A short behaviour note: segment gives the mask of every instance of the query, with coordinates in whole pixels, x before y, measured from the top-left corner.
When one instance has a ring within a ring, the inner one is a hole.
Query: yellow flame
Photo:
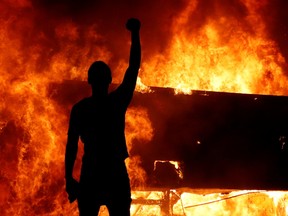
[[[195,1],[191,1],[187,8],[176,18],[172,27],[173,36],[169,45],[164,52],[153,57],[148,61],[143,64],[142,81],[149,86],[159,86],[176,88],[176,93],[182,92],[188,94],[192,93],[192,89],[231,92],[261,94],[288,95],[287,78],[284,74],[283,68],[286,63],[275,42],[268,38],[262,17],[256,13],[256,9],[254,9],[257,5],[248,0],[244,2],[250,14],[243,21],[221,13],[218,17],[211,17],[198,29],[192,29],[188,26],[194,23],[192,19],[195,8]],[[250,27],[255,32],[247,31]]]
[[[10,16],[0,16],[0,47],[2,51],[0,55],[0,144],[0,215],[9,215],[78,215],[77,203],[69,204],[64,186],[64,156],[67,127],[67,110],[53,100],[48,90],[51,83],[60,83],[64,80],[86,80],[87,67],[97,58],[109,62],[113,56],[107,48],[94,42],[102,39],[101,35],[97,30],[97,26],[93,25],[83,29],[70,20],[61,20],[54,30],[57,45],[50,47],[54,43],[44,32],[38,32],[32,37],[26,33],[32,30],[36,22],[31,14],[32,2],[28,0],[19,0],[15,1],[3,1],[3,5],[8,7]],[[137,91],[151,92],[148,86],[171,87],[175,88],[175,93],[191,94],[193,89],[247,93],[282,95],[288,95],[287,78],[284,74],[284,65],[287,65],[276,44],[267,34],[265,24],[258,13],[258,9],[265,6],[265,1],[242,0],[248,14],[243,21],[221,13],[216,17],[211,17],[197,29],[189,28],[198,3],[194,1],[187,1],[187,6],[171,24],[172,38],[164,52],[148,57],[142,66],[141,77],[137,84]],[[197,207],[189,206],[238,194],[233,192],[228,195],[216,194],[205,195],[192,193],[187,190],[182,193],[179,200],[173,205],[174,214],[202,215],[287,215],[287,192],[256,192]],[[127,114],[127,136],[128,148],[131,149],[135,139],[140,139],[143,145],[153,137],[154,131],[145,108],[138,107],[129,110]],[[141,166],[141,157],[132,157],[127,162],[133,186],[145,186],[146,175]],[[160,215],[161,209],[158,205],[153,206],[133,205],[131,209],[132,214],[143,215]],[[142,197],[146,199],[160,199],[161,194],[151,191]],[[121,59],[116,68],[121,70],[127,66]],[[27,43],[32,39],[37,42]],[[253,28],[253,33],[247,30]],[[79,39],[83,43],[79,46]],[[102,209],[103,214],[108,214]]]

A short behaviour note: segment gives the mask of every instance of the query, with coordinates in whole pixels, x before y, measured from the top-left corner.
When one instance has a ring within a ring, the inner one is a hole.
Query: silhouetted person
[[[103,61],[97,61],[92,64],[88,71],[88,82],[91,86],[92,90],[92,96],[81,100],[72,107],[68,132],[65,160],[65,167],[66,189],[70,203],[77,199],[80,216],[97,216],[101,205],[106,205],[109,211],[109,216],[126,216],[130,215],[131,198],[130,184],[128,175],[124,160],[128,157],[124,131],[125,127],[125,114],[134,92],[141,59],[141,51],[139,31],[140,31],[140,20],[132,18],[126,22],[126,27],[131,33],[131,43],[129,65],[126,71],[122,82],[117,89],[109,93],[108,92],[109,85],[112,80],[110,68]],[[73,177],[73,170],[78,148],[78,142],[79,136],[84,145],[84,154],[82,160],[81,174],[79,184]]]

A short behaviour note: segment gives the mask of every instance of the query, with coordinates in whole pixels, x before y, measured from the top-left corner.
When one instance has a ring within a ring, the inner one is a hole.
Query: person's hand
[[[71,203],[75,201],[77,199],[79,190],[79,184],[75,179],[71,177],[71,178],[66,179],[66,191],[68,195],[68,198],[70,202]]]
[[[139,31],[141,26],[141,25],[140,21],[136,18],[131,18],[127,20],[126,24],[126,28],[130,31]]]

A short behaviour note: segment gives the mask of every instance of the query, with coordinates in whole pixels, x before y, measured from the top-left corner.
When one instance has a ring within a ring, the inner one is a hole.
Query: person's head
[[[93,62],[88,70],[88,83],[92,86],[110,86],[108,85],[112,82],[112,78],[111,71],[108,65],[102,61],[97,61]]]

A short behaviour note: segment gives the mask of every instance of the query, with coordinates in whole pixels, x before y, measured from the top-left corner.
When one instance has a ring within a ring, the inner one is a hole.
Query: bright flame
[[[140,107],[134,108],[134,107],[127,110],[126,125],[126,139],[127,145],[129,150],[132,149],[133,142],[136,138],[143,145],[152,139],[153,135],[153,130],[151,122],[149,120],[148,114],[146,109]],[[141,167],[141,158],[138,156],[132,156],[127,159],[126,164],[128,168],[128,172],[130,177],[132,187],[145,187],[146,175],[145,171]]]
[[[138,77],[137,80],[136,86],[136,90],[137,92],[146,93],[151,93],[154,91],[152,90],[151,89],[151,88],[143,84],[140,77]]]
[[[85,80],[87,68],[96,58],[110,63],[113,59],[112,52],[105,46],[105,42],[96,25],[81,26],[69,19],[57,20],[52,27],[47,22],[47,29],[37,27],[46,24],[35,15],[33,5],[37,1],[21,0],[2,0],[0,7],[0,50],[0,154],[0,215],[47,215],[51,216],[66,215],[77,215],[77,203],[68,204],[64,186],[64,156],[68,118],[67,111],[70,107],[63,107],[53,100],[53,90],[49,89],[52,82],[60,84],[65,80]],[[187,1],[187,7],[173,21],[171,28],[172,38],[164,51],[151,56],[147,55],[147,61],[143,62],[137,86],[137,90],[151,91],[147,86],[170,87],[175,88],[175,93],[191,94],[194,89],[205,90],[278,95],[288,95],[287,78],[284,74],[287,63],[273,40],[267,34],[265,24],[257,10],[266,4],[249,0],[241,0],[248,12],[244,19],[238,19],[221,12],[209,18],[195,29],[191,20],[200,1]],[[181,199],[172,207],[180,216],[184,207],[186,215],[229,215],[233,213],[239,215],[287,215],[287,194],[283,192],[271,193],[267,192],[244,195],[240,197],[193,208],[187,206],[223,197],[222,194],[200,195],[187,192],[180,194]],[[129,110],[127,114],[127,139],[129,151],[136,140],[140,140],[144,146],[154,135],[153,126],[145,109],[140,106]],[[146,175],[141,166],[141,158],[136,156],[127,160],[132,186],[145,186]],[[141,206],[132,206],[131,211],[141,215],[159,215],[161,210],[159,206]],[[144,195],[145,199],[162,197],[159,193],[151,192]],[[126,68],[121,58],[115,68]],[[117,77],[123,75],[113,74]]]
[[[151,57],[150,60],[144,63],[142,76],[143,82],[150,86],[158,86],[171,87],[175,88],[175,93],[180,93],[191,94],[193,90],[203,90],[259,94],[288,95],[287,78],[284,74],[283,68],[287,65],[276,44],[268,37],[263,20],[256,12],[256,7],[261,7],[249,0],[243,2],[247,8],[249,14],[244,20],[240,20],[234,17],[223,14],[217,14],[217,16],[210,17],[199,28],[191,29],[191,25],[198,20],[192,21],[191,17],[195,11],[196,5],[196,1],[191,1],[183,12],[175,19],[172,28],[173,36],[169,45],[163,53]]]

